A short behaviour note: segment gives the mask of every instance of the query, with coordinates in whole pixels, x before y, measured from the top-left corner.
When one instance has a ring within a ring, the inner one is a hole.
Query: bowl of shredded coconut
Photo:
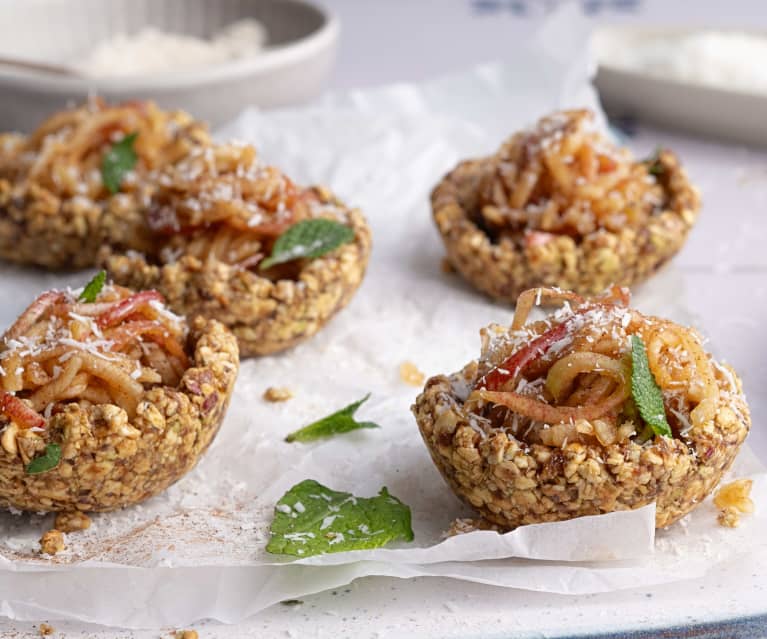
[[[599,65],[595,83],[608,112],[620,116],[637,116],[663,125],[749,144],[767,144],[767,132],[763,125],[763,115],[767,102],[767,33],[749,30],[695,29],[655,27],[608,26],[595,31],[591,47]]]
[[[0,91],[5,98],[0,105],[0,129],[27,131],[45,114],[95,94],[115,102],[149,98],[169,108],[182,108],[215,125],[231,118],[248,105],[266,108],[305,101],[321,92],[332,69],[339,29],[337,20],[321,8],[303,0],[159,0],[139,4],[131,0],[38,0],[8,2],[0,5]]]

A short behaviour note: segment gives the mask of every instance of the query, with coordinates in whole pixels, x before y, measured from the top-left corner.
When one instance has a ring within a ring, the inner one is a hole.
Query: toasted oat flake
[[[740,479],[729,483],[718,490],[714,497],[714,504],[721,510],[717,518],[720,525],[733,528],[738,526],[740,522],[740,514],[748,513],[752,513],[754,509],[754,504],[749,495],[754,481],[747,479]]]
[[[423,385],[425,380],[425,376],[411,361],[405,361],[400,365],[399,370],[401,380],[406,383],[413,386],[419,387]]]
[[[288,387],[268,387],[263,394],[263,399],[270,402],[281,402],[289,400],[293,397],[293,393]]]

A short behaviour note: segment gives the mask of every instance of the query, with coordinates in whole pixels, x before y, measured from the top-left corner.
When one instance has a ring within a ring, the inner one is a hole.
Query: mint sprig
[[[61,457],[61,449],[60,444],[52,443],[47,444],[43,454],[31,460],[26,467],[25,472],[31,475],[44,473],[53,469],[59,464]]]
[[[105,270],[101,270],[88,282],[78,297],[78,300],[88,303],[94,303],[102,289],[106,281],[106,277],[107,275]]]
[[[381,428],[378,424],[371,422],[359,422],[354,418],[354,414],[361,405],[369,399],[369,393],[364,398],[345,407],[286,436],[285,441],[290,442],[307,442],[359,429],[370,428]]]
[[[270,528],[271,538],[266,548],[268,553],[306,557],[319,554],[377,548],[395,540],[413,541],[414,536],[411,525],[411,513],[409,507],[393,496],[383,487],[377,496],[369,498],[356,497],[350,493],[335,491],[313,480],[305,480],[295,485],[280,499],[275,508],[275,514]]]
[[[329,219],[320,218],[301,221],[288,228],[276,241],[270,256],[262,261],[260,265],[260,269],[267,269],[273,266],[298,259],[319,257],[354,239],[355,234],[353,229],[340,223]]]
[[[664,172],[664,168],[660,160],[660,156],[663,150],[662,146],[657,146],[652,154],[642,162],[648,164],[647,170],[650,175],[660,175]]]
[[[126,174],[133,169],[137,161],[137,155],[134,149],[134,144],[139,132],[135,132],[125,136],[118,142],[112,145],[103,158],[101,166],[102,181],[110,193],[114,194],[119,191],[122,182]]]
[[[666,417],[662,392],[655,379],[650,369],[644,342],[638,335],[631,335],[632,355],[632,396],[643,420],[652,430],[657,435],[672,437],[672,431]]]

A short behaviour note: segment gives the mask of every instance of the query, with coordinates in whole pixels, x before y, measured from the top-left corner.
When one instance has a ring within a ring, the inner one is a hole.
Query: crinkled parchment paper
[[[510,322],[511,309],[489,302],[440,268],[443,250],[430,218],[427,195],[435,182],[461,158],[493,151],[507,134],[555,108],[597,104],[588,82],[585,36],[573,15],[560,15],[532,45],[509,47],[509,65],[491,65],[420,87],[404,85],[331,96],[314,107],[268,113],[247,112],[219,134],[255,142],[264,158],[303,183],[323,182],[366,212],[374,232],[374,252],[367,277],[355,300],[315,338],[284,355],[244,361],[228,417],[217,440],[196,470],[158,498],[118,513],[94,516],[90,530],[67,535],[68,550],[53,558],[39,557],[37,539],[52,523],[52,515],[0,515],[0,613],[17,619],[63,618],[126,627],[180,626],[205,617],[233,623],[276,602],[348,583],[364,575],[416,576],[439,575],[509,587],[560,593],[595,593],[701,576],[715,563],[745,552],[765,552],[767,519],[759,510],[734,531],[717,528],[714,508],[707,502],[681,523],[654,536],[654,507],[554,524],[524,527],[506,535],[481,530],[445,540],[441,537],[455,518],[472,516],[443,483],[423,446],[409,408],[418,390],[399,379],[399,364],[409,360],[428,375],[456,370],[479,353],[478,328],[492,322]],[[288,563],[264,552],[274,502],[291,486],[307,477],[365,497],[385,486],[412,507],[415,542],[372,551],[328,555]],[[369,393],[373,396],[358,414],[383,426],[308,445],[283,443],[283,435]],[[0,323],[7,326],[35,293],[48,287],[81,284],[88,274],[56,275],[2,266]],[[691,319],[678,305],[680,281],[671,267],[636,294],[639,307],[683,322]],[[281,404],[269,404],[260,397],[267,386],[288,386],[296,398]],[[762,467],[745,452],[739,462],[738,474],[757,473]],[[767,482],[759,475],[753,493],[764,504]]]

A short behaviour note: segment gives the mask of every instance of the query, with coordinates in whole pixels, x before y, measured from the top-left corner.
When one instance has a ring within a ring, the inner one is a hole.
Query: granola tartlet
[[[235,338],[219,321],[197,318],[189,330],[184,319],[171,314],[156,291],[134,293],[121,287],[107,285],[92,302],[79,300],[73,291],[49,291],[40,296],[5,333],[0,348],[0,427],[0,506],[30,511],[107,511],[138,503],[162,491],[192,469],[216,435],[228,405],[238,370],[238,350]]]
[[[278,170],[262,164],[252,146],[220,145],[196,152],[163,173],[159,179],[159,188],[148,216],[148,225],[154,236],[152,250],[104,255],[104,265],[116,282],[136,289],[153,288],[163,293],[174,312],[215,318],[229,327],[238,339],[242,356],[269,354],[289,348],[317,332],[336,312],[348,303],[364,277],[371,246],[371,232],[361,212],[347,207],[324,187],[300,188]],[[295,260],[262,269],[264,259],[270,256],[278,238],[298,223],[322,218],[340,223],[354,232],[350,241],[319,257]]]
[[[482,330],[482,356],[453,375],[431,377],[413,408],[420,431],[435,464],[456,494],[490,521],[505,528],[637,508],[656,501],[656,527],[664,527],[680,519],[710,494],[734,459],[751,426],[749,412],[738,377],[728,366],[717,363],[703,348],[697,332],[656,317],[648,317],[626,307],[625,289],[614,289],[613,296],[589,300],[548,288],[525,292],[520,298],[512,328],[492,326]],[[647,376],[655,379],[658,407],[649,417],[636,394],[637,340],[646,345]],[[565,302],[564,307],[543,320],[525,323],[530,307],[543,296]],[[667,434],[659,434],[657,421],[664,417]]]
[[[514,134],[494,156],[462,162],[435,187],[431,200],[434,219],[445,245],[449,262],[474,287],[496,299],[514,302],[521,291],[536,286],[554,286],[594,295],[613,284],[629,286],[646,279],[680,250],[697,216],[700,204],[697,190],[691,184],[674,153],[664,150],[646,161],[635,161],[627,149],[617,147],[589,127],[592,113],[582,110],[555,113],[540,120],[535,128]]]
[[[133,102],[110,106],[95,98],[83,106],[54,114],[29,136],[17,134],[0,134],[0,259],[54,269],[78,269],[95,265],[100,247],[106,240],[115,248],[143,250],[146,246],[145,211],[154,188],[153,172],[187,155],[191,149],[211,142],[206,128],[183,112],[164,112],[151,102]],[[104,180],[102,165],[111,148],[126,136],[134,135],[135,164],[125,173],[117,192],[111,192]]]

